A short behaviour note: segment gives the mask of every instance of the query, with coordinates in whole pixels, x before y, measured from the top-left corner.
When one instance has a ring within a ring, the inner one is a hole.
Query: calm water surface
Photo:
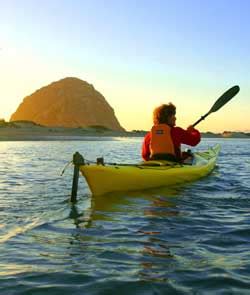
[[[130,193],[109,194],[104,197],[92,198],[84,179],[80,178],[78,202],[73,206],[69,201],[73,170],[71,165],[61,178],[60,173],[75,151],[79,151],[89,160],[103,155],[107,161],[132,163],[140,160],[141,138],[83,141],[33,142],[0,142],[0,294],[159,294],[250,294],[250,141],[231,139],[204,139],[197,149],[202,150],[219,142],[222,147],[217,166],[211,175],[194,183],[176,188],[168,188]]]

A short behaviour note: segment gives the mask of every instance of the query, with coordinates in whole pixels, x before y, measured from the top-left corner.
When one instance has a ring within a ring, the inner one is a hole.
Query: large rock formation
[[[25,120],[31,121],[46,126],[79,127],[94,126],[98,125],[106,127],[113,130],[123,131],[124,130],[119,123],[115,115],[112,107],[108,104],[103,95],[96,91],[92,85],[77,78],[67,78],[60,80],[38,90],[31,95],[24,98],[23,101],[12,115],[10,121]]]

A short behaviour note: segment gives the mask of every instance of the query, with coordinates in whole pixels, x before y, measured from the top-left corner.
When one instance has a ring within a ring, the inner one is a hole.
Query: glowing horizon
[[[66,77],[76,77],[94,85],[95,89],[99,91],[113,108],[120,123],[126,130],[150,130],[152,123],[152,110],[160,104],[171,101],[177,106],[177,125],[184,128],[193,123],[208,111],[218,97],[231,86],[238,84],[241,88],[241,92],[219,111],[211,115],[196,127],[203,132],[250,131],[250,117],[245,115],[250,109],[249,90],[250,46],[248,12],[250,8],[250,3],[240,0],[240,4],[228,4],[226,0],[200,2],[196,0],[184,1],[156,1],[155,5],[145,1],[110,1],[106,3],[97,0],[90,2],[76,1],[72,4],[66,1],[44,1],[42,6],[38,9],[33,1],[0,3],[1,28],[0,61],[0,117],[7,121],[24,98],[44,86]],[[25,19],[22,15],[25,10]]]

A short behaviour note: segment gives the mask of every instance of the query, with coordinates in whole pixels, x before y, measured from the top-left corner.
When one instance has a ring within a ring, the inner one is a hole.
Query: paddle
[[[223,106],[230,100],[240,91],[240,87],[236,85],[237,86],[234,86],[228,90],[217,99],[217,100],[209,111],[208,113],[207,113],[203,116],[197,121],[192,125],[194,127],[203,120],[210,114],[217,111]]]

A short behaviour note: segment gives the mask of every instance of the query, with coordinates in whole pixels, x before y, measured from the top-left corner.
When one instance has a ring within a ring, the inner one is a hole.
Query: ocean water
[[[79,179],[78,202],[74,204],[69,203],[73,171],[72,165],[68,167],[63,176],[60,176],[62,169],[71,159],[74,152],[79,151],[88,159],[92,160],[103,155],[106,161],[132,163],[140,160],[141,138],[107,138],[97,140],[72,141],[0,142],[0,294],[120,294],[250,294],[250,141],[237,139],[204,139],[196,149],[201,150],[220,142],[222,148],[215,170],[208,176],[198,181],[179,187],[124,193],[109,194],[104,197],[92,198],[89,190],[83,178]]]

